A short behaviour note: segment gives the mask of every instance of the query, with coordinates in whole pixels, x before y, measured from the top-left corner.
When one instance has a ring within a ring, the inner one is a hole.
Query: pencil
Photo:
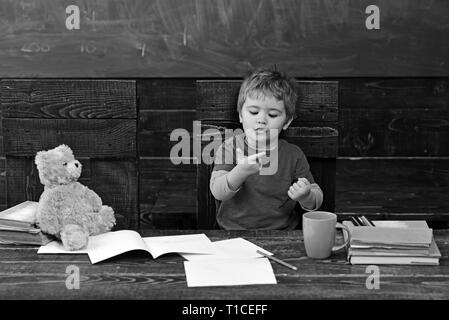
[[[294,270],[297,270],[297,267],[296,267],[281,260],[272,256],[266,254],[258,250],[256,252],[271,260],[276,262],[284,266]]]
[[[354,225],[356,226],[360,226],[359,221],[358,223],[357,219],[354,219],[356,218],[352,216],[350,217],[353,222]]]

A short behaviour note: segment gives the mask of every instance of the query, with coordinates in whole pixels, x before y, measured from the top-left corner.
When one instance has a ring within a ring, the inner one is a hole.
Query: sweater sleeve
[[[299,178],[306,178],[310,182],[311,186],[311,191],[308,197],[299,202],[302,208],[307,211],[311,211],[318,210],[322,204],[323,200],[323,193],[319,185],[316,183],[310,170],[310,166],[305,155],[302,150],[298,149],[299,150],[297,164],[296,162],[295,177],[295,181]]]
[[[323,200],[323,193],[321,189],[318,184],[314,183],[312,184],[311,185],[311,191],[309,195],[305,200],[299,201],[299,203],[304,210],[309,211],[314,211],[319,209],[322,204]],[[314,205],[310,207],[307,207],[311,205]]]
[[[217,200],[222,201],[230,199],[241,189],[239,188],[234,191],[230,188],[227,179],[227,175],[229,172],[225,170],[217,170],[212,172],[210,182],[210,189],[212,194]]]

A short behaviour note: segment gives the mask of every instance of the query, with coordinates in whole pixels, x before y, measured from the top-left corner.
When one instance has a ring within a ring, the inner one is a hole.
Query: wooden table
[[[87,255],[37,255],[37,248],[29,246],[0,245],[0,299],[131,299],[194,300],[201,299],[240,300],[340,299],[449,299],[449,230],[434,230],[434,236],[443,256],[440,261],[440,266],[380,266],[380,289],[367,289],[366,282],[371,273],[366,272],[366,266],[354,266],[347,263],[344,252],[339,253],[326,260],[314,260],[306,257],[303,244],[301,231],[254,231],[249,232],[212,230],[205,231],[167,230],[142,231],[142,236],[154,236],[205,232],[212,241],[240,236],[272,252],[278,257],[298,267],[297,272],[272,262],[278,285],[262,285],[192,288],[187,287],[182,257],[176,254],[165,255],[155,259],[145,252],[129,252],[94,265],[90,263]],[[66,289],[67,266],[79,266],[80,274],[80,289]],[[340,233],[338,241],[342,241]]]

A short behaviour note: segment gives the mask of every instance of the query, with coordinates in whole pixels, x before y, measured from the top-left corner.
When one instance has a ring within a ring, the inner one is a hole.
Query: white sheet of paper
[[[212,243],[208,237],[204,234],[190,234],[188,235],[160,236],[161,237],[147,237],[143,238],[143,239],[147,246],[153,254],[153,257],[156,258],[161,255],[167,253],[171,252],[182,253],[188,252],[189,253],[198,253],[209,254],[213,253],[213,248]]]
[[[254,259],[223,259],[225,260],[217,259],[201,261],[184,261],[185,270],[188,287],[221,286],[243,285],[266,284],[276,284],[277,282],[271,265],[267,258]]]
[[[190,261],[206,260],[215,259],[229,259],[252,258],[259,258],[264,257],[255,251],[259,250],[269,255],[273,255],[272,253],[262,248],[243,238],[239,237],[240,238],[235,238],[223,240],[212,242],[213,248],[213,254],[200,254],[180,253],[184,258]]]
[[[40,246],[37,252],[39,254],[87,254],[87,248],[81,250],[73,251],[69,251],[65,249],[61,243],[56,241],[52,241],[46,245]]]

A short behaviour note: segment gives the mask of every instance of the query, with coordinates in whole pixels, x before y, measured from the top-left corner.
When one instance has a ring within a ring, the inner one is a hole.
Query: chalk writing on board
[[[94,41],[90,41],[86,42],[82,42],[80,46],[80,52],[83,53],[90,54],[103,55],[107,52],[107,48],[106,46],[102,46],[101,43],[97,43]]]
[[[449,1],[437,0],[423,3],[412,0],[391,1],[315,0],[247,0],[243,1],[227,0],[118,0],[112,1],[38,0],[0,0],[0,27],[3,37],[0,43],[0,57],[5,68],[0,68],[0,76],[59,77],[111,76],[186,77],[238,77],[248,70],[259,66],[277,64],[280,69],[289,70],[292,75],[300,77],[367,76],[387,75],[394,76],[446,76],[449,71],[446,35]],[[68,5],[77,5],[76,10]]]
[[[50,51],[50,47],[49,45],[45,43],[31,42],[32,43],[27,43],[22,46],[20,50],[21,51],[27,53],[33,53],[41,52],[45,53]]]

